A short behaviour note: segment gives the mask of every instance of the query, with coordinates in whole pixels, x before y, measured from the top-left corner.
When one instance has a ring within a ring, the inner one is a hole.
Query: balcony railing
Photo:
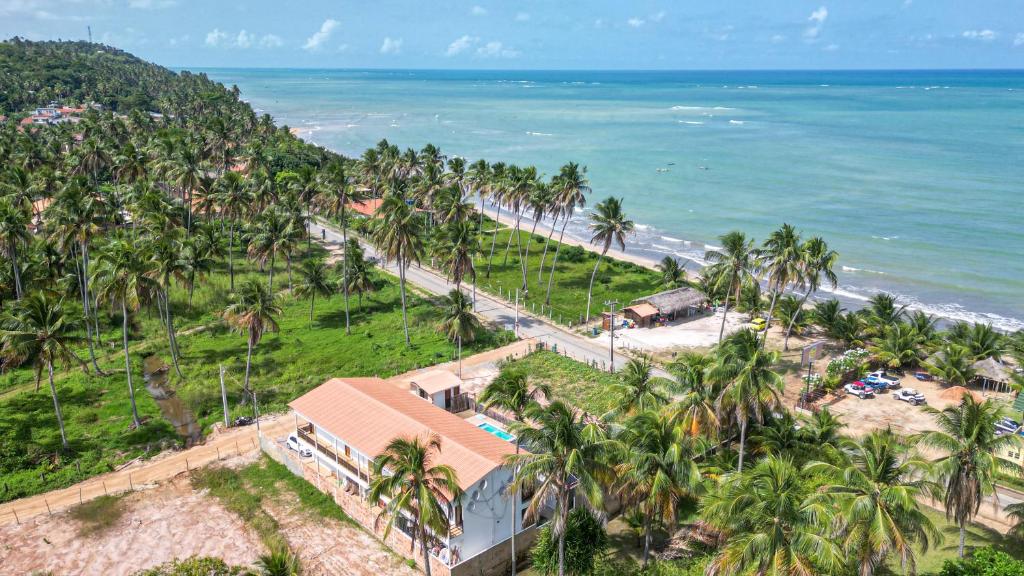
[[[330,461],[333,461],[349,472],[354,476],[368,482],[369,478],[367,472],[360,470],[358,464],[349,457],[341,453],[335,451],[329,446],[318,440],[312,432],[312,425],[298,427],[297,431],[298,437],[313,447],[323,456]]]

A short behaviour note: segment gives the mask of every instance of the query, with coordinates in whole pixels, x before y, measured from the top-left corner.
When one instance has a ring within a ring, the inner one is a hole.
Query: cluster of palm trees
[[[972,397],[941,411],[931,409],[937,430],[907,438],[882,429],[855,440],[842,434],[843,424],[825,409],[799,422],[780,404],[781,378],[774,370],[780,354],[763,349],[757,334],[745,329],[728,337],[709,354],[688,353],[670,366],[678,383],[653,377],[649,358],[632,359],[612,391],[616,408],[601,416],[592,416],[555,397],[543,375],[531,375],[514,363],[507,365],[479,398],[485,406],[502,410],[514,420],[509,430],[516,436],[516,452],[505,461],[513,476],[508,495],[531,494],[526,520],[546,515],[557,543],[559,574],[563,574],[570,509],[583,508],[600,521],[607,521],[614,501],[623,517],[633,517],[642,542],[642,565],[648,565],[656,533],[687,541],[694,554],[709,556],[707,574],[875,574],[888,564],[914,574],[917,560],[943,537],[923,509],[926,498],[941,502],[949,519],[960,528],[959,552],[963,556],[965,531],[987,495],[993,494],[997,473],[1022,473],[996,453],[1020,440],[1014,435],[996,436],[994,424],[1003,412],[995,401],[976,402]],[[449,470],[429,465],[440,446],[400,437],[377,469],[374,495],[392,498],[380,517],[393,519],[404,511],[423,532],[447,530],[446,506],[460,499],[458,483]],[[694,534],[715,534],[713,547]],[[696,506],[696,518],[684,518],[682,510]],[[401,470],[401,479],[384,471]]]

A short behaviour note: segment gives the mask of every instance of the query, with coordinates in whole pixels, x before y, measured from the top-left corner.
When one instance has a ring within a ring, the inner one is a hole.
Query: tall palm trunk
[[[515,492],[512,496],[513,511],[512,518],[511,554],[512,576],[516,576],[517,563],[516,546],[516,519],[518,515],[517,511],[521,508],[521,503],[518,498],[520,492]],[[520,454],[520,445],[518,437],[515,442],[516,456]],[[515,466],[513,477],[518,476],[518,466]]]
[[[68,442],[66,436],[62,413],[54,383],[54,373],[52,361],[48,361],[47,364],[50,390],[61,437],[63,451],[68,451]]]
[[[137,428],[141,425],[137,410],[132,379],[132,375],[128,341],[129,318],[125,302],[122,299],[122,312],[123,320],[122,324],[123,340],[123,348],[125,361],[127,381],[133,422],[133,426]]]
[[[244,394],[249,394],[251,390],[250,385],[251,363],[254,346],[253,338],[251,332],[250,333],[247,342],[246,366],[243,387]]]
[[[402,313],[404,334],[407,347],[411,345],[408,326],[406,302],[405,267],[400,251],[399,253],[398,262],[399,270],[400,290]]]
[[[16,242],[12,241],[10,245],[9,256],[11,260],[15,282],[16,300],[20,300],[22,296],[22,289],[20,273],[20,268],[18,262],[18,257],[17,253]]]
[[[740,447],[738,459],[738,472],[742,474],[744,460],[746,436],[747,420],[746,415],[740,420]]]
[[[516,215],[513,232],[509,237],[504,254],[503,265],[507,265],[510,248],[514,238],[518,245],[521,249],[521,241],[519,233],[523,209],[515,210]]]
[[[233,255],[234,218],[229,225],[229,236],[228,259],[229,282],[230,290],[234,292],[234,278]]]
[[[484,214],[484,196],[478,192],[480,202],[479,206],[478,225],[478,230],[479,234],[478,236],[479,248],[482,253],[483,247],[483,236]]]
[[[550,305],[550,299],[553,282],[553,276],[555,272],[558,257],[564,236],[565,229],[570,217],[567,214],[563,223],[560,234],[555,253],[553,257],[546,294],[545,304]]]
[[[963,519],[959,523],[959,530],[958,553],[958,557],[963,559],[964,555],[966,533],[966,523]]]
[[[311,298],[309,314],[309,327],[312,328],[314,313],[314,309],[316,292],[314,290],[311,294]]]
[[[162,293],[162,297],[164,304],[165,323],[166,327],[169,346],[173,365],[176,373],[179,377],[183,377],[182,373],[179,366],[178,357],[178,353],[172,315],[168,284],[165,283]],[[169,278],[164,281],[169,283]]]
[[[644,538],[642,556],[642,562],[643,568],[647,568],[649,561],[649,555],[652,538],[652,528],[649,516],[644,523]]]
[[[272,250],[268,275],[268,283],[269,291],[273,294],[273,278],[276,256],[276,250]]]
[[[500,222],[501,203],[497,202],[497,209],[494,226],[494,230],[492,232],[492,242],[488,259],[487,268],[484,276],[489,279],[495,249],[497,233]]]
[[[774,312],[777,301],[777,299],[780,289],[774,290],[769,309],[768,316],[765,327],[763,336],[760,343],[761,348],[763,349],[766,343]]]
[[[431,569],[429,552],[426,540],[426,528],[421,523],[420,518],[417,518],[417,523],[419,526],[420,545],[424,561],[424,569],[426,576],[431,576],[432,572]],[[418,497],[416,500],[417,504],[417,508],[418,510],[420,505],[420,501]]]
[[[605,247],[597,260],[593,269],[589,285],[585,322],[589,322],[593,286],[599,266],[602,260],[609,248],[610,244],[606,243]]]
[[[81,273],[80,290],[82,299],[83,313],[85,320],[87,346],[91,362],[96,373],[102,375],[103,371],[99,368],[94,348],[93,337],[93,326],[89,321],[91,316],[88,283],[88,259],[87,244],[83,241],[81,244],[82,257],[79,272]],[[79,267],[76,260],[76,269]]]
[[[528,291],[528,260],[533,239],[539,219],[534,221],[529,238],[526,245],[525,255],[520,254],[520,258],[522,263],[523,283],[522,288],[524,291]]]
[[[345,316],[345,331],[346,335],[350,335],[349,289],[347,247],[347,224],[344,207],[345,205],[345,196],[343,193],[342,200],[341,220],[343,243],[342,249],[343,259],[343,289]]]
[[[565,572],[565,546],[566,530],[564,526],[567,522],[567,518],[563,524],[563,528],[558,535],[558,576],[564,576]],[[568,515],[568,495],[565,488],[563,488],[563,493],[559,496],[562,501],[560,504],[561,514]]]
[[[726,293],[725,301],[724,305],[722,323],[721,322],[720,333],[718,343],[721,344],[724,336],[724,329],[726,324],[726,320],[729,308],[729,301],[731,294],[733,290],[734,278],[730,279],[730,283]]]
[[[546,256],[553,233],[557,223],[557,215],[552,222],[546,239],[543,253],[538,269],[538,284],[542,283],[542,278]]]

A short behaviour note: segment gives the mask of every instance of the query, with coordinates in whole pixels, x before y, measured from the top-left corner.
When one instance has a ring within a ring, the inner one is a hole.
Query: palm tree
[[[734,231],[719,237],[722,246],[721,250],[710,250],[705,253],[705,260],[715,266],[719,266],[722,273],[718,280],[727,286],[722,321],[719,338],[719,344],[723,340],[726,321],[731,295],[738,302],[742,286],[753,277],[755,266],[753,239],[748,240],[742,232]]]
[[[906,310],[907,306],[898,304],[895,296],[884,292],[874,295],[870,300],[866,312],[871,325],[876,334],[882,334],[887,327],[895,325],[903,320],[906,314]]]
[[[174,319],[170,297],[171,283],[173,279],[186,279],[186,268],[182,259],[183,249],[182,233],[180,228],[172,228],[171,230],[157,231],[149,236],[149,248],[148,252],[153,263],[152,273],[160,288],[157,300],[157,307],[161,314],[161,319],[165,325],[173,365],[178,376],[182,376],[179,365],[178,358],[179,354],[176,339],[176,332],[174,326]]]
[[[717,362],[711,373],[724,384],[716,403],[719,415],[730,414],[740,429],[740,443],[738,469],[741,473],[743,468],[747,426],[752,417],[757,422],[762,422],[767,411],[780,405],[780,394],[783,388],[783,378],[771,368],[778,362],[780,356],[778,351],[764,351],[757,342],[757,336],[749,329],[736,334],[720,346]]]
[[[234,290],[234,268],[233,264],[235,229],[239,220],[251,210],[252,195],[242,176],[236,172],[226,172],[217,183],[218,191],[218,198],[221,208],[221,215],[229,220],[228,249],[229,290]]]
[[[1001,472],[1020,473],[1020,467],[996,455],[1008,447],[1020,445],[1020,437],[1015,434],[996,435],[996,424],[1003,415],[1000,406],[991,399],[979,403],[969,394],[963,396],[959,405],[947,407],[941,411],[925,406],[925,411],[933,415],[938,430],[923,432],[915,438],[923,445],[943,451],[945,455],[932,462],[934,477],[944,486],[946,518],[956,522],[960,529],[958,555],[963,558],[967,525],[977,513],[984,497],[994,493],[997,474]]]
[[[433,463],[441,451],[441,439],[435,433],[424,440],[417,438],[395,438],[387,446],[383,452],[374,459],[374,468],[368,499],[372,502],[387,500],[377,519],[377,523],[386,518],[384,538],[388,536],[396,521],[407,516],[412,519],[412,538],[410,550],[414,551],[416,542],[419,542],[423,556],[423,567],[426,574],[430,576],[431,570],[427,533],[448,534],[450,521],[446,511],[452,503],[458,501],[462,492],[455,470],[447,465]]]
[[[310,258],[302,263],[299,269],[299,282],[295,288],[296,296],[310,298],[309,323],[312,328],[315,300],[317,294],[328,299],[334,292],[336,284],[329,276],[325,261],[321,258]]]
[[[890,555],[898,556],[902,569],[913,575],[916,569],[916,547],[927,554],[930,538],[941,538],[940,534],[920,507],[919,498],[936,493],[937,487],[923,477],[928,464],[919,459],[898,436],[887,429],[874,431],[862,439],[845,441],[842,447],[843,463],[811,462],[806,469],[809,473],[828,477],[828,483],[812,498],[835,510],[835,528],[849,559],[855,562],[860,576],[872,576]]]
[[[624,368],[621,382],[614,386],[613,393],[617,398],[614,408],[604,415],[604,419],[613,419],[621,415],[629,415],[650,410],[656,410],[668,403],[669,398],[661,389],[657,382],[653,377],[653,364],[651,358],[645,354],[638,357],[630,359]]]
[[[477,332],[481,327],[479,320],[472,312],[472,303],[465,294],[458,290],[452,290],[445,298],[443,304],[443,315],[437,329],[444,333],[449,340],[457,343],[457,350],[459,366],[459,373],[460,379],[462,374],[462,345],[464,341],[472,342],[475,338]]]
[[[451,280],[455,284],[457,292],[461,290],[461,284],[468,275],[473,283],[473,305],[475,310],[476,296],[476,269],[474,265],[474,259],[478,252],[478,243],[475,232],[469,222],[461,221],[453,221],[441,228],[436,242],[435,249],[439,256],[443,267]]]
[[[586,194],[592,192],[586,175],[587,169],[571,162],[561,167],[555,186],[555,203],[558,207],[559,214],[563,222],[551,266],[545,300],[545,304],[549,305],[555,270],[566,227],[576,208],[584,208],[586,200]]]
[[[231,294],[228,305],[223,312],[223,316],[227,323],[247,337],[247,346],[246,365],[243,389],[245,393],[250,393],[250,384],[251,362],[253,349],[261,340],[265,332],[274,332],[278,330],[277,317],[283,314],[275,296],[269,289],[255,279],[249,279],[241,285],[238,291]]]
[[[513,479],[508,488],[509,494],[518,494],[525,490],[533,494],[525,515],[525,520],[536,519],[541,508],[549,504],[553,507],[551,520],[552,532],[558,539],[559,576],[565,575],[565,535],[570,506],[570,496],[574,495],[577,507],[582,506],[600,520],[603,515],[603,494],[600,480],[606,477],[609,471],[603,456],[610,446],[608,441],[589,431],[581,415],[561,401],[555,401],[546,407],[534,405],[526,409],[525,417],[535,424],[515,423],[510,428],[522,444],[529,446],[531,451],[507,456],[505,465],[514,471]]]
[[[60,404],[54,382],[54,367],[58,362],[69,366],[73,360],[85,367],[84,363],[76,357],[71,347],[81,339],[76,334],[79,322],[64,305],[64,299],[42,290],[30,294],[16,304],[14,310],[0,319],[0,354],[3,358],[5,366],[15,366],[27,360],[32,360],[36,374],[37,388],[43,368],[47,370],[49,385],[64,452],[69,448]]]
[[[919,334],[908,324],[901,322],[884,328],[883,337],[868,348],[874,355],[876,359],[891,368],[898,368],[913,365],[920,361],[923,354],[921,347],[923,343]]]
[[[802,244],[800,258],[798,279],[804,294],[800,302],[799,308],[803,309],[809,297],[821,287],[823,281],[828,283],[833,290],[838,286],[838,279],[833,269],[838,257],[838,253],[830,249],[825,241],[820,237],[813,237]],[[788,341],[794,329],[795,316],[793,316],[787,326],[784,343],[784,350],[788,350]]]
[[[21,264],[19,260],[19,248],[29,245],[32,237],[29,228],[32,219],[23,206],[15,204],[8,198],[0,198],[0,246],[4,251],[12,266],[15,283],[16,298],[21,299],[23,290],[21,280]]]
[[[355,292],[358,296],[358,304],[361,308],[363,294],[372,292],[377,288],[371,271],[371,267],[364,259],[362,248],[357,239],[351,238],[346,245],[345,258],[348,262],[347,279],[343,272],[338,281],[346,283],[350,293]]]
[[[670,371],[676,376],[682,389],[682,394],[678,396],[673,408],[676,420],[689,435],[693,437],[703,434],[709,437],[717,435],[719,421],[715,405],[719,390],[713,379],[706,377],[713,364],[712,356],[694,352],[685,352],[669,366]]]
[[[702,479],[695,457],[703,451],[702,442],[685,434],[672,418],[652,412],[641,412],[628,420],[617,440],[623,450],[623,461],[615,466],[616,489],[623,501],[638,508],[644,518],[643,526],[644,542],[642,558],[643,566],[647,567],[653,530],[656,523],[672,528],[677,520],[678,506],[684,498],[695,496],[702,492]]]
[[[388,194],[378,209],[380,218],[374,232],[374,240],[387,260],[396,263],[399,272],[400,290],[403,320],[403,327],[407,346],[411,345],[408,327],[405,279],[406,270],[411,263],[420,261],[423,250],[423,230],[422,221],[402,198],[395,194]]]
[[[925,369],[931,374],[952,386],[966,386],[975,376],[973,365],[973,358],[969,350],[965,347],[953,344],[948,344],[937,352],[928,360],[924,364]]]
[[[218,243],[219,238],[209,240],[195,234],[189,240],[183,243],[180,261],[181,272],[188,289],[188,310],[191,311],[197,277],[201,279],[211,272],[218,262],[214,256],[218,251],[223,255],[223,247]],[[215,233],[212,228],[203,227],[211,233]]]
[[[808,481],[785,456],[771,455],[759,461],[747,474],[736,473],[726,476],[721,487],[703,500],[701,516],[727,535],[725,545],[718,549],[705,573],[709,576],[737,576],[749,574],[807,576],[830,572],[841,566],[842,556],[839,547],[821,530],[826,519],[823,509],[806,500],[809,494]]]
[[[119,233],[103,248],[98,255],[94,281],[98,286],[98,297],[115,305],[120,305],[122,316],[122,340],[125,365],[133,422],[133,426],[138,427],[140,423],[136,405],[132,380],[132,370],[128,344],[128,340],[130,313],[138,311],[142,303],[148,302],[160,289],[153,277],[155,265],[143,247],[141,251],[132,239]]]
[[[512,413],[517,422],[525,422],[527,410],[534,406],[539,406],[538,398],[542,396],[546,399],[550,398],[551,388],[545,383],[538,383],[532,386],[527,371],[521,367],[507,365],[502,367],[497,377],[489,383],[479,397],[480,404],[489,409],[495,407]],[[515,542],[516,526],[516,519],[513,515],[511,547],[513,562],[512,573],[515,574],[516,554]],[[520,450],[520,438],[516,436],[516,455]],[[512,492],[514,503],[518,498],[518,492]]]
[[[768,285],[772,293],[771,303],[768,311],[767,326],[770,327],[774,313],[774,309],[779,295],[783,293],[791,282],[799,279],[802,271],[803,249],[799,234],[792,225],[784,223],[781,228],[769,234],[763,245],[757,252],[761,270],[765,273]],[[767,328],[762,341],[762,347],[767,339]]]
[[[593,234],[590,242],[593,244],[602,243],[602,251],[596,262],[590,279],[586,312],[586,322],[589,322],[593,286],[598,268],[603,258],[607,253],[613,242],[617,243],[621,250],[625,250],[625,240],[627,235],[632,233],[635,227],[634,222],[626,218],[622,210],[622,199],[610,197],[595,205],[595,209],[591,216],[591,222],[589,227]]]
[[[678,260],[671,256],[665,256],[656,267],[661,274],[662,285],[667,289],[674,289],[686,283],[686,274],[685,267],[680,265]]]
[[[496,206],[497,210],[494,225],[492,232],[492,241],[489,253],[487,267],[485,273],[485,277],[489,278],[496,243],[497,233],[500,226],[500,219],[502,204],[504,203],[507,192],[505,186],[505,181],[507,168],[504,162],[498,162],[491,165],[489,169],[489,176],[487,180],[487,195]]]
[[[277,253],[289,251],[293,236],[291,228],[292,223],[288,216],[275,208],[265,211],[260,219],[254,223],[250,235],[250,240],[248,249],[249,255],[262,265],[269,263],[268,270],[268,290],[273,292],[273,277]]]
[[[322,189],[317,198],[317,203],[319,207],[327,216],[338,219],[342,228],[343,246],[347,246],[348,242],[347,230],[348,226],[348,220],[346,211],[348,203],[360,202],[365,198],[363,193],[356,187],[350,185],[345,171],[344,164],[340,162],[333,162],[326,167],[322,176]],[[347,282],[342,282],[342,289],[344,300],[346,322],[345,327],[346,334],[350,334],[349,295],[349,287]],[[347,279],[349,265],[347,257],[343,261],[342,277]]]
[[[302,572],[302,567],[299,557],[285,546],[272,549],[266,554],[260,555],[256,563],[258,569],[257,576],[301,576]]]

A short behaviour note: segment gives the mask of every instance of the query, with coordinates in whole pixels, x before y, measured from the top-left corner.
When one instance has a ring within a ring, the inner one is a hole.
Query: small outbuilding
[[[637,325],[642,327],[653,326],[660,318],[668,321],[697,315],[706,306],[707,298],[702,292],[690,287],[681,287],[637,299],[628,307],[623,310],[626,317],[634,321]]]
[[[973,363],[972,367],[978,379],[980,379],[984,391],[993,390],[999,392],[1007,392],[1010,390],[1009,385],[1012,375],[1010,368],[991,357],[989,357]]]
[[[452,409],[454,399],[460,395],[461,391],[462,380],[457,376],[449,371],[437,369],[438,370],[430,370],[416,376],[410,380],[410,392],[439,407],[448,410]]]

